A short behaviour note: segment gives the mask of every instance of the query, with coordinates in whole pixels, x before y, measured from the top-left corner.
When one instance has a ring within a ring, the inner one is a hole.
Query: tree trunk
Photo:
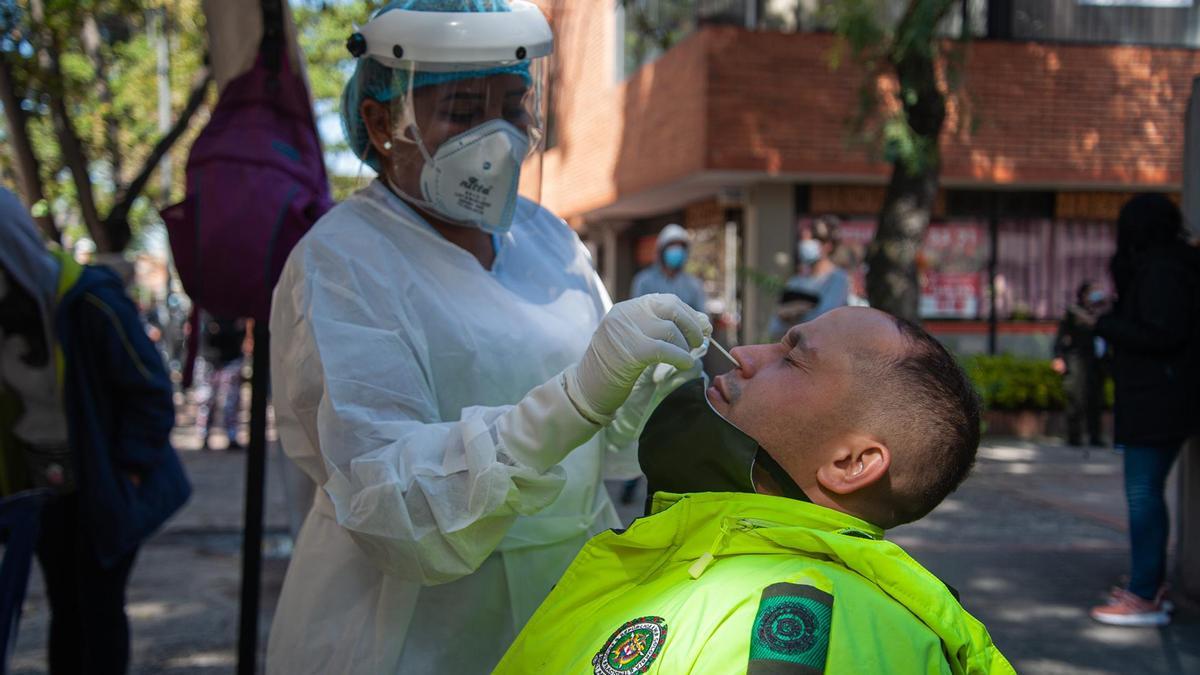
[[[874,239],[869,248],[866,260],[868,266],[867,289],[870,306],[914,322],[919,320],[920,283],[916,266],[916,259],[924,239],[938,187],[938,173],[936,169],[924,171],[914,174],[898,162],[894,166]]]
[[[61,236],[50,211],[44,203],[45,197],[40,172],[40,164],[33,148],[28,129],[26,112],[21,106],[20,98],[16,92],[12,65],[6,54],[0,54],[0,102],[3,106],[7,120],[8,135],[15,154],[15,164],[23,197],[26,203],[35,212],[34,219],[47,237],[56,242],[61,242]]]
[[[109,252],[120,251],[128,240],[114,239],[104,228],[94,200],[94,194],[85,150],[72,125],[61,90],[50,94],[50,109],[56,136],[59,142],[61,155],[72,177],[76,190],[76,196],[83,221],[99,252]]]
[[[896,32],[897,47],[892,53],[892,63],[896,73],[905,120],[910,130],[915,149],[910,155],[896,157],[874,241],[869,248],[866,261],[868,265],[867,291],[871,306],[915,322],[919,320],[920,283],[916,261],[927,231],[938,188],[940,169],[939,137],[946,117],[946,98],[938,83],[936,57],[938,53],[936,26],[956,0],[912,0]]]
[[[121,251],[129,239],[129,235],[114,237],[105,230],[97,209],[85,150],[73,126],[66,106],[63,78],[59,61],[57,41],[45,24],[44,4],[42,0],[30,0],[31,17],[37,27],[36,34],[40,44],[37,49],[39,65],[47,82],[46,90],[49,96],[51,117],[63,160],[71,174],[76,189],[78,204],[83,221],[99,252],[103,253]]]

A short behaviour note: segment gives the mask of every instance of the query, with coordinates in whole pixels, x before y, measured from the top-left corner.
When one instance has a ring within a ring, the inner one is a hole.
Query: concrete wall
[[[744,212],[744,222],[742,254],[742,267],[757,275],[776,277],[783,280],[792,274],[792,257],[789,253],[795,245],[795,188],[789,183],[766,183],[753,186],[747,190],[747,202]],[[743,282],[742,315],[742,343],[749,344],[765,341],[767,327],[778,298],[778,291],[764,288],[752,282]]]
[[[1200,600],[1200,438],[1194,438],[1184,447],[1176,472],[1179,511],[1176,515],[1178,544],[1176,564],[1179,590],[1194,599]]]
[[[1002,325],[997,337],[997,353],[1050,360],[1053,355],[1054,333],[1034,333],[1026,332],[1016,333],[1004,332]],[[936,327],[930,327],[930,332],[955,354],[964,355],[988,353],[988,335],[976,333],[969,334],[939,332]]]

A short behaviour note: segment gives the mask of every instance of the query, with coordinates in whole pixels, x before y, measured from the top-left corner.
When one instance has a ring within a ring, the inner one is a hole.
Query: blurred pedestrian
[[[1170,622],[1169,605],[1164,600],[1169,521],[1164,496],[1165,481],[1185,439],[1197,431],[1197,399],[1200,370],[1200,275],[1200,254],[1184,242],[1181,212],[1167,197],[1156,194],[1142,194],[1128,201],[1119,214],[1117,248],[1110,265],[1117,295],[1115,307],[1095,322],[1095,333],[1112,345],[1115,386],[1115,443],[1124,456],[1124,480],[1128,503],[1132,572],[1127,586],[1114,589],[1108,604],[1093,609],[1091,615],[1099,622],[1116,625],[1164,625]]]
[[[840,243],[840,220],[835,216],[820,216],[802,230],[798,245],[799,273],[787,281],[781,294],[776,312],[771,321],[768,332],[773,341],[781,339],[792,326],[812,320],[831,310],[848,304],[850,292],[850,278],[847,272],[833,260]]]
[[[1097,314],[1105,307],[1106,294],[1086,280],[1078,289],[1074,301],[1059,324],[1054,346],[1053,370],[1062,375],[1067,401],[1068,444],[1075,447],[1083,445],[1083,429],[1086,422],[1088,444],[1092,446],[1105,446],[1101,433],[1101,417],[1104,401],[1104,370],[1102,366],[1106,348],[1106,342],[1093,333]]]
[[[678,224],[669,224],[660,231],[656,243],[656,259],[654,264],[640,271],[632,281],[631,298],[656,293],[667,293],[675,295],[695,310],[705,313],[706,297],[701,280],[684,270],[689,255],[690,241],[687,231]]]
[[[190,489],[182,467],[168,440],[175,419],[170,386],[161,358],[147,336],[120,279],[107,268],[78,266],[67,254],[46,252],[24,207],[10,192],[0,190],[0,268],[3,272],[0,320],[0,369],[5,391],[15,395],[22,412],[11,434],[28,448],[24,482],[52,490],[56,494],[43,510],[38,552],[51,613],[48,653],[49,673],[124,673],[129,663],[129,629],[124,607],[126,585],[140,544],[188,499]]]
[[[244,352],[247,333],[245,320],[209,319],[205,325],[205,357],[208,362],[206,395],[198,399],[196,425],[203,434],[203,449],[211,449],[210,442],[211,431],[217,419],[216,411],[220,413],[219,419],[228,440],[226,450],[240,450],[242,446],[238,439],[240,401]]]

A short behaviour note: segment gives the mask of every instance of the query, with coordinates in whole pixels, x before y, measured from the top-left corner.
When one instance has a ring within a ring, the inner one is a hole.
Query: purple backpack
[[[215,317],[268,319],[273,288],[291,249],[315,222],[332,206],[327,177],[305,82],[293,72],[282,47],[269,59],[264,48],[252,69],[228,83],[208,123],[192,146],[186,165],[186,199],[162,211],[179,276],[193,303]]]

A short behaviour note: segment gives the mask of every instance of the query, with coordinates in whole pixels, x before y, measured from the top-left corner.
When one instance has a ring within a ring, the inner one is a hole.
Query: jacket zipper
[[[731,534],[735,532],[744,532],[759,528],[760,524],[748,519],[723,518],[721,524],[720,531],[706,552],[699,557],[688,569],[689,576],[694,579],[698,579],[707,569],[720,551],[724,548]]]

